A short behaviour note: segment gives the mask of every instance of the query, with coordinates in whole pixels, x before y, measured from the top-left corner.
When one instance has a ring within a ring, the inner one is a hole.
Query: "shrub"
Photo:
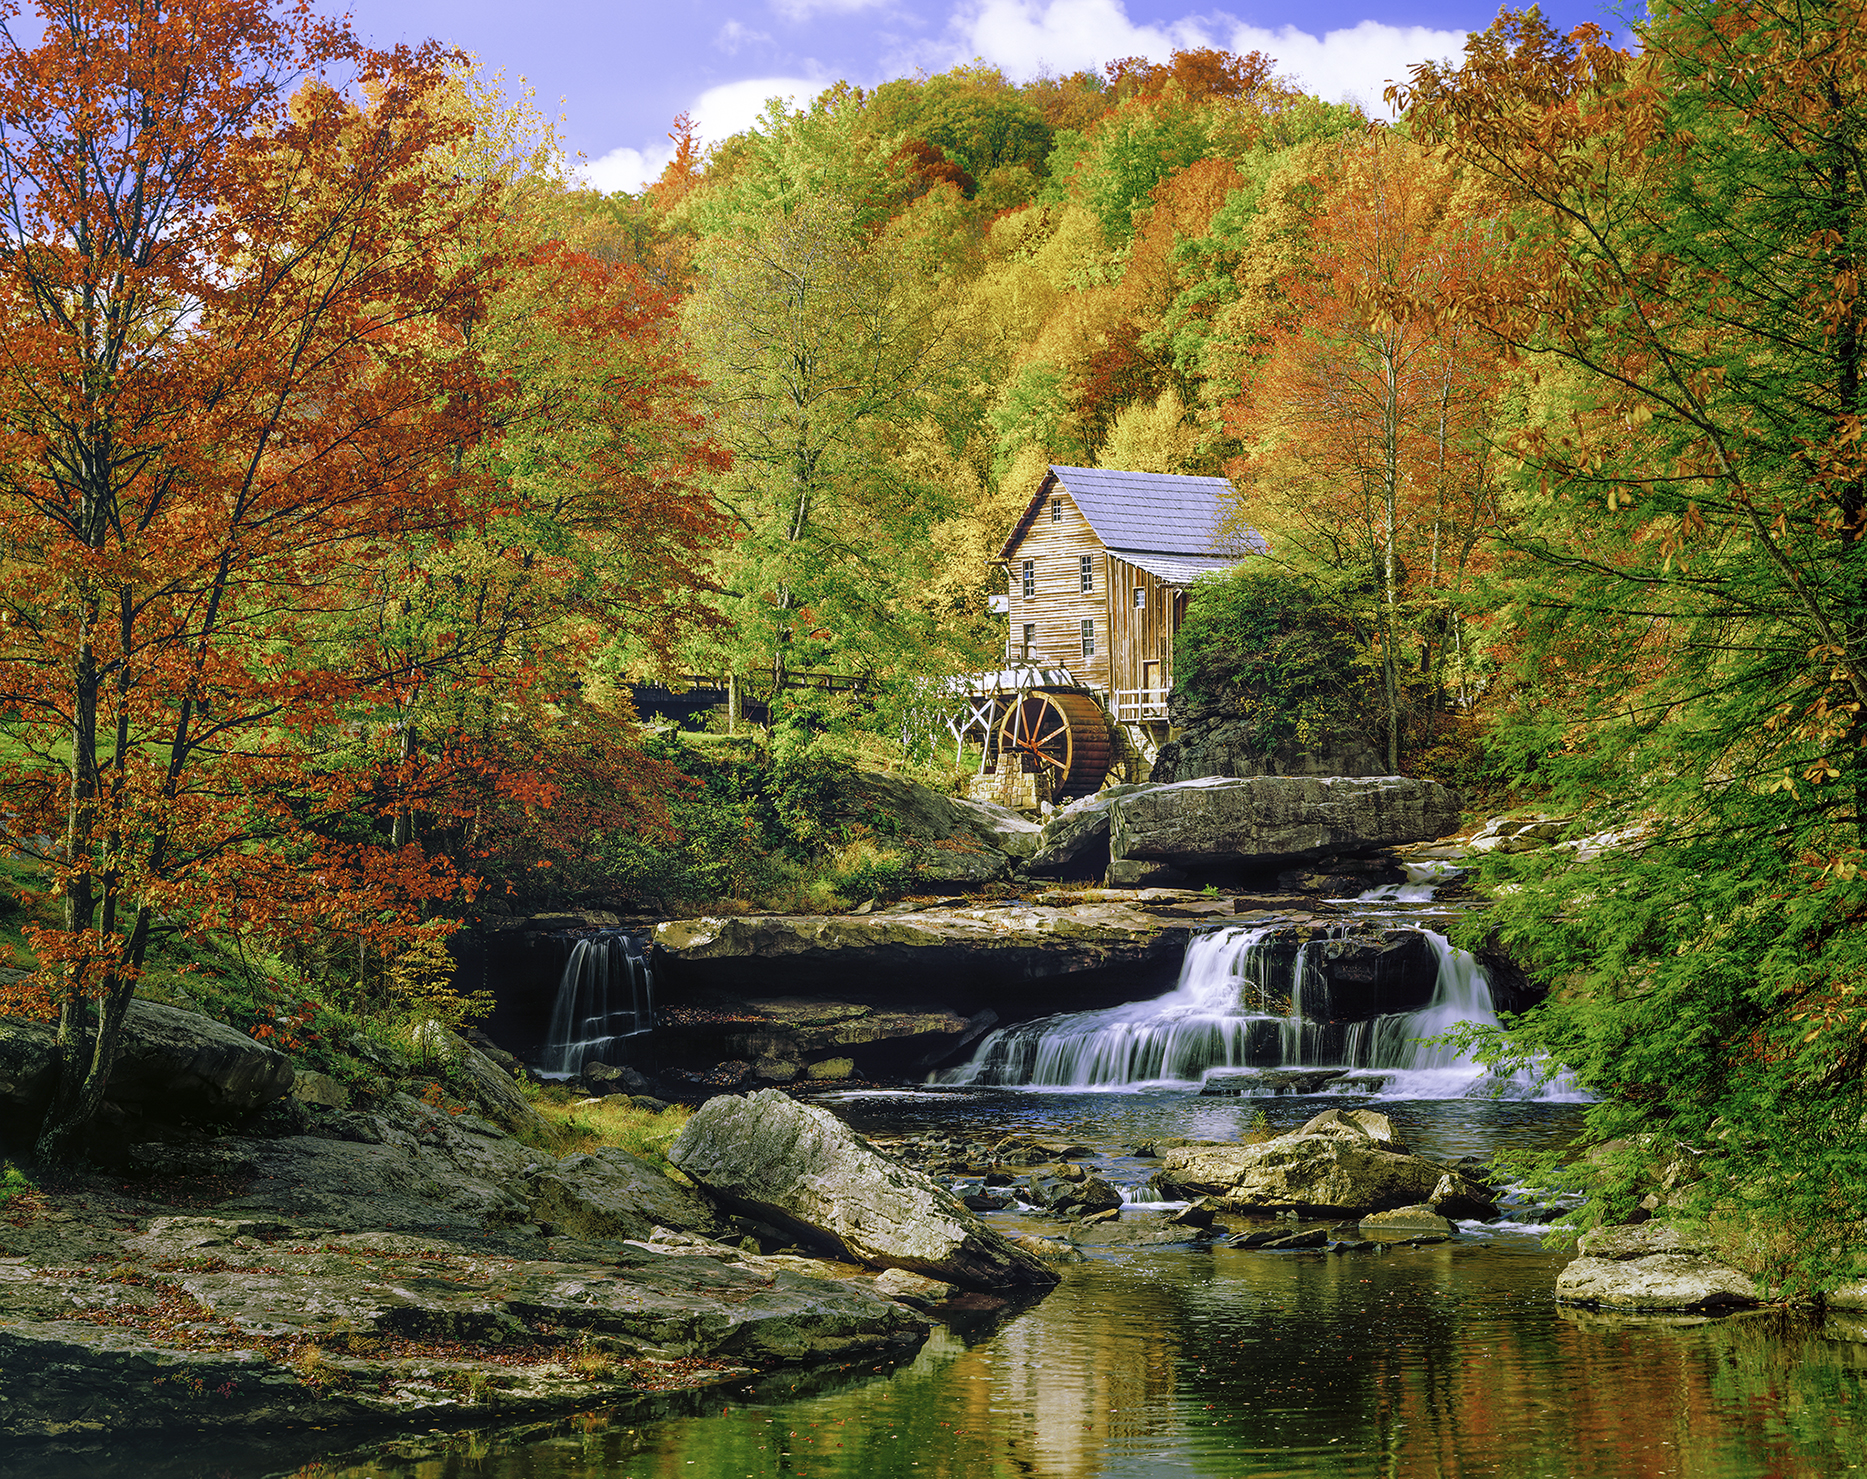
[[[1345,601],[1350,592],[1338,577],[1308,576],[1266,558],[1249,560],[1228,574],[1198,582],[1175,644],[1175,690],[1194,707],[1221,709],[1249,720],[1261,749],[1268,752],[1288,743],[1313,744],[1335,731],[1365,729],[1380,710]]]

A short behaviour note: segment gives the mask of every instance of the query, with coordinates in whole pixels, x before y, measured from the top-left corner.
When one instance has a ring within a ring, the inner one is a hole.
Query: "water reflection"
[[[735,1476],[841,1479],[1126,1479],[1165,1474],[1445,1479],[1470,1475],[1828,1476],[1862,1463],[1867,1443],[1856,1426],[1867,1324],[1798,1322],[1772,1313],[1724,1320],[1632,1320],[1556,1310],[1548,1296],[1555,1259],[1527,1238],[1508,1234],[1483,1247],[1465,1241],[1374,1256],[1272,1256],[1229,1250],[1104,1257],[1077,1269],[1049,1299],[974,1346],[941,1332],[910,1365],[816,1395],[736,1390],[712,1395],[696,1415],[649,1421],[622,1412],[526,1433],[431,1441],[422,1454],[391,1448],[297,1471],[305,1479],[594,1479]]]
[[[1483,1475],[1813,1479],[1867,1466],[1867,1424],[1860,1421],[1867,1318],[1798,1319],[1771,1313],[1721,1319],[1630,1319],[1557,1309],[1550,1294],[1562,1258],[1521,1233],[1480,1233],[1444,1244],[1372,1254],[1266,1254],[1226,1248],[1099,1253],[1041,1302],[967,1338],[940,1329],[908,1365],[772,1374],[755,1383],[650,1401],[567,1420],[385,1442],[300,1466],[300,1455],[346,1446],[333,1436],[306,1434],[240,1450],[229,1440],[166,1455],[144,1441],[82,1456],[0,1454],[0,1472],[49,1479],[245,1479],[292,1474],[302,1479],[1081,1479],[1259,1479],[1455,1479]],[[1172,1093],[1074,1095],[998,1090],[908,1098],[849,1098],[838,1107],[863,1131],[1064,1135],[1098,1146],[1124,1180],[1148,1166],[1123,1154],[1135,1141],[1157,1135],[1231,1136],[1262,1109],[1276,1129],[1293,1127],[1324,1106],[1316,1098],[1237,1103]],[[1567,1141],[1578,1125],[1574,1106],[1464,1101],[1381,1104],[1416,1147],[1443,1157]]]

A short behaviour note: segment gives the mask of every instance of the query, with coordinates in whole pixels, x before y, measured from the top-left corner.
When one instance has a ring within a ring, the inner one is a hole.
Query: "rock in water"
[[[937,1280],[931,1280],[899,1268],[891,1268],[882,1272],[875,1280],[874,1289],[878,1294],[915,1308],[926,1309],[950,1299],[957,1291],[953,1285]]]
[[[1759,1302],[1758,1286],[1750,1276],[1721,1262],[1703,1226],[1652,1221],[1643,1224],[1597,1228],[1583,1235],[1579,1243],[1581,1255],[1565,1267],[1557,1278],[1556,1299],[1563,1303],[1593,1305],[1606,1308],[1681,1310],[1751,1305]]]
[[[1378,1232],[1431,1232],[1449,1234],[1456,1232],[1457,1228],[1450,1220],[1439,1214],[1429,1204],[1415,1204],[1368,1215],[1360,1219],[1358,1226],[1363,1233]]]
[[[1054,1272],[1030,1253],[1010,1242],[928,1177],[882,1155],[827,1111],[798,1103],[779,1090],[766,1090],[743,1097],[720,1096],[707,1102],[686,1125],[668,1153],[669,1160],[730,1208],[775,1224],[848,1259],[880,1268],[898,1268],[969,1288],[1048,1287],[1058,1280]]]
[[[1294,1210],[1313,1215],[1359,1215],[1427,1202],[1445,1173],[1437,1163],[1383,1147],[1397,1145],[1386,1117],[1366,1111],[1326,1111],[1296,1132],[1256,1145],[1190,1146],[1166,1150],[1154,1183],[1160,1195],[1170,1198],[1214,1197],[1225,1207],[1242,1210]]]
[[[601,1062],[590,1062],[583,1065],[581,1076],[584,1084],[590,1094],[600,1097],[616,1094],[633,1095],[649,1093],[652,1088],[650,1081],[635,1069],[625,1066],[616,1066]]]
[[[1582,1257],[1572,1261],[1558,1276],[1555,1295],[1559,1302],[1592,1305],[1616,1309],[1653,1309],[1676,1310],[1752,1305],[1759,1302],[1756,1285],[1748,1275],[1717,1262],[1690,1254],[1654,1254],[1634,1259],[1617,1260]]]
[[[1294,1133],[1299,1136],[1336,1135],[1354,1142],[1372,1142],[1375,1148],[1399,1154],[1407,1154],[1407,1148],[1398,1138],[1388,1117],[1377,1112],[1365,1109],[1348,1110],[1330,1109],[1315,1115]]]
[[[1440,1179],[1427,1202],[1441,1217],[1477,1221],[1488,1221],[1499,1215],[1496,1197],[1483,1185],[1449,1171]]]

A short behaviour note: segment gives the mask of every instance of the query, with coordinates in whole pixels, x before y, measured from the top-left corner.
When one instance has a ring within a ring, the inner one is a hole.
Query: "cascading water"
[[[653,974],[636,938],[623,931],[607,931],[577,938],[562,973],[540,1064],[545,1076],[575,1076],[589,1061],[605,1061],[607,1052],[620,1040],[649,1032],[654,1026]]]
[[[1417,1097],[1453,1097],[1474,1089],[1484,1071],[1449,1046],[1423,1042],[1460,1022],[1497,1023],[1490,991],[1478,961],[1433,931],[1419,930],[1438,961],[1432,999],[1419,1010],[1383,1014],[1352,1021],[1314,1020],[1304,1012],[1306,995],[1327,1010],[1328,990],[1316,958],[1329,939],[1304,941],[1288,968],[1280,968],[1273,928],[1226,928],[1197,936],[1190,942],[1176,989],[1157,999],[1099,1011],[1062,1015],[1000,1029],[984,1039],[971,1062],[939,1076],[943,1083],[1105,1088],[1155,1083],[1198,1083],[1210,1070],[1248,1068],[1386,1070],[1362,1078],[1385,1080],[1385,1092]]]
[[[1407,881],[1403,883],[1379,885],[1363,892],[1350,902],[1361,905],[1418,904],[1432,902],[1437,885],[1459,876],[1464,871],[1452,863],[1440,861],[1408,862],[1401,864]]]

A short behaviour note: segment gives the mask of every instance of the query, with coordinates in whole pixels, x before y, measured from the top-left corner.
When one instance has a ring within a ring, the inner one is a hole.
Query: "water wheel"
[[[1100,788],[1113,760],[1113,750],[1107,725],[1098,703],[1086,694],[1039,690],[1027,694],[1009,708],[1000,728],[999,754],[1017,758],[1020,771],[1049,776],[1051,798],[1062,800],[1092,794]]]

